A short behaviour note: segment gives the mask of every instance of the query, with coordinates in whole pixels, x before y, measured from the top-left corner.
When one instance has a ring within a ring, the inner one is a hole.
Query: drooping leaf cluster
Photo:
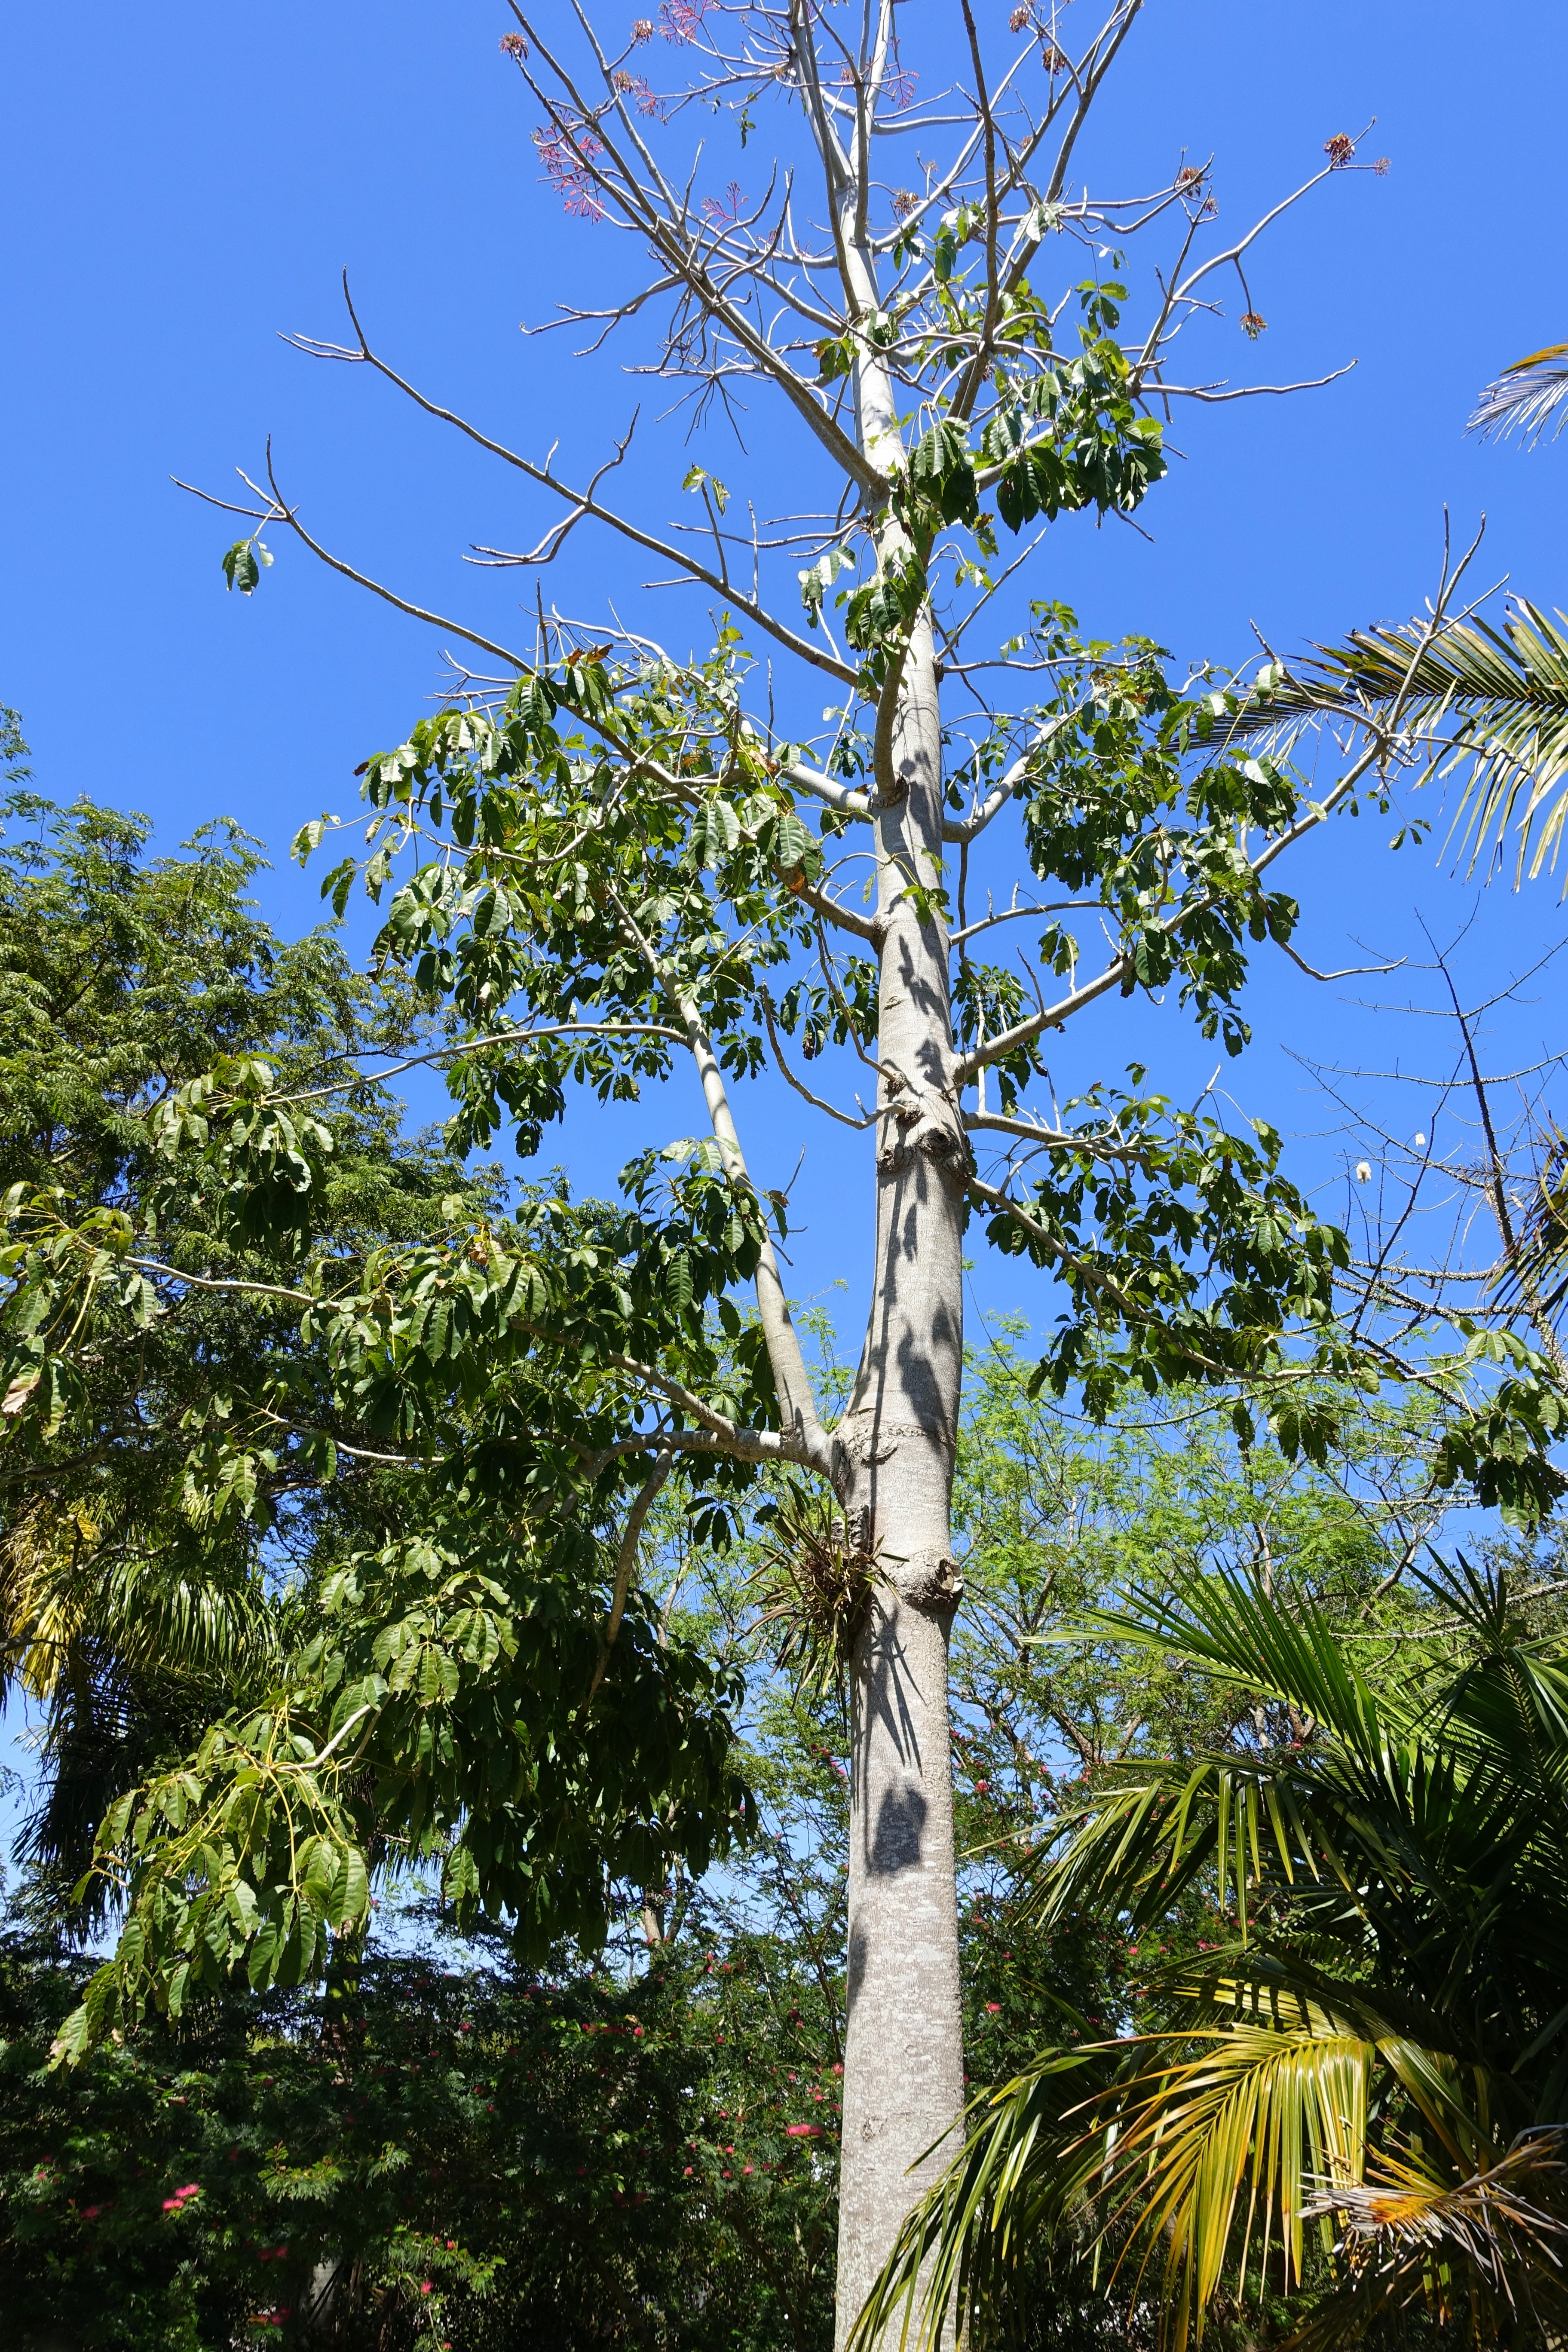
[[[525,1944],[601,1928],[611,1870],[660,1876],[673,1855],[703,1864],[744,1812],[729,1751],[732,1685],[680,1642],[661,1641],[635,1591],[607,1650],[604,1628],[621,1486],[643,1474],[616,1445],[642,1409],[617,1402],[628,1340],[751,1409],[756,1357],[737,1318],[729,1346],[713,1302],[754,1259],[756,1212],[703,1157],[639,1164],[625,1208],[572,1205],[557,1189],[509,1205],[496,1178],[400,1135],[397,1104],[356,1071],[354,1056],[420,1047],[424,1016],[395,982],[370,995],[328,934],[280,950],[245,899],[256,853],[219,833],[184,857],[146,862],[139,821],[17,802],[0,871],[6,1248],[5,1451],[0,1475],[4,1671],[46,1708],[47,1771],[29,1834],[33,1857],[94,1916],[129,1905],[121,1966],[101,1975],[71,2037],[245,1965],[257,1983],[301,1981],[363,1925],[371,1875],[429,1852],[447,1869],[453,1900],[508,1918]]]

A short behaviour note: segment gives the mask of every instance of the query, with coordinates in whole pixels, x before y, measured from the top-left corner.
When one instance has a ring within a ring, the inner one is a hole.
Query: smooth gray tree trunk
[[[942,921],[911,903],[907,885],[940,882],[942,784],[937,684],[929,625],[921,624],[910,652],[893,744],[900,796],[878,813],[879,909],[888,930],[880,964],[875,1286],[865,1347],[849,1407],[837,1433],[839,1489],[855,1537],[876,1559],[879,1581],[853,1665],[847,2002],[837,2331],[842,2345],[912,2202],[952,2152],[963,2102],[963,2063],[948,1696],[948,1637],[960,1587],[951,1551],[950,1511],[963,1358],[962,1230],[966,1147],[952,1088],[948,943]]]

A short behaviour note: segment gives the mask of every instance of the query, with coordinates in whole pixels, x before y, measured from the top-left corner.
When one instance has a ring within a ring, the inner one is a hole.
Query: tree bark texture
[[[911,2204],[951,2155],[963,2105],[963,2063],[948,1696],[948,1643],[960,1585],[950,1549],[950,1509],[962,1372],[962,1233],[966,1148],[951,1079],[953,1060],[946,928],[928,900],[923,916],[908,887],[941,882],[941,730],[930,626],[919,624],[905,667],[892,753],[900,792],[878,812],[879,911],[887,931],[881,954],[874,1292],[864,1349],[850,1404],[837,1433],[837,1483],[851,1530],[876,1559],[879,1581],[853,1665],[847,2004],[837,2284],[837,2340],[841,2347]]]

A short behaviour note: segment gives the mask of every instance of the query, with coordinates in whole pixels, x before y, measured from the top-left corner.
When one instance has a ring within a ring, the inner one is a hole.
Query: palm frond
[[[896,2341],[900,2352],[933,2352],[945,2340],[947,2317],[953,2309],[982,2315],[1001,2303],[1026,2250],[1044,2242],[1087,2243],[1096,2221],[1090,2195],[1103,2168],[1103,2153],[1068,2117],[1105,2082],[1120,2053],[1113,2046],[1093,2045],[1070,2051],[1047,2050],[1027,2072],[973,2103],[973,2127],[962,2151],[906,2218],[887,2263],[851,2329],[845,2352],[886,2352]]]
[[[1177,1575],[1171,1594],[1132,1595],[1125,1608],[1084,1621],[1084,1633],[1143,1643],[1235,1686],[1248,1706],[1259,1695],[1289,1701],[1303,1737],[1297,1742],[1179,1759],[1142,1759],[1094,1781],[1059,1818],[1058,1841],[1037,1860],[1037,1906],[1046,1920],[1123,1915],[1141,1935],[1193,1888],[1236,1917],[1242,1953],[1253,1947],[1261,1909],[1267,1951],[1299,1986],[1298,1939],[1310,1936],[1354,1978],[1371,1948],[1386,1954],[1382,1990],[1408,2004],[1400,2030],[1435,2033],[1478,2062],[1504,2063],[1542,2034],[1568,2066],[1568,2032],[1558,1955],[1568,1927],[1568,1684],[1560,1641],[1531,1638],[1503,1587],[1455,1568],[1437,1587],[1474,1649],[1441,1674],[1375,1698],[1309,1604],[1290,1604],[1237,1576]],[[1293,1918],[1298,1946],[1281,1947],[1278,1922]],[[1490,1986],[1491,2010],[1477,2007],[1479,1985]]]
[[[1439,2322],[1464,2309],[1489,2320],[1494,2335],[1506,2319],[1534,2321],[1551,2336],[1560,2333],[1568,2305],[1568,2171],[1562,2129],[1523,2134],[1500,2160],[1457,2181],[1443,2175],[1414,2142],[1387,2149],[1369,2159],[1366,2179],[1352,2185],[1327,2181],[1308,2210],[1308,2218],[1333,2216],[1341,2225],[1338,2250],[1348,2270],[1346,2284],[1291,2340],[1291,2352],[1323,2352],[1352,2340],[1375,2320],[1423,2301]]]
[[[1476,1646],[1473,1656],[1460,1663],[1432,1699],[1426,1721],[1430,1733],[1455,1755],[1466,1772],[1468,1790],[1478,1801],[1488,1788],[1531,1823],[1534,1846],[1543,1853],[1554,1853],[1560,1871],[1568,1875],[1568,1662],[1561,1632],[1531,1633],[1505,1570],[1478,1570],[1460,1554],[1421,1580],[1459,1622]]]
[[[1286,2291],[1302,2279],[1303,2225],[1316,2180],[1359,2183],[1364,2166],[1368,2095],[1374,2048],[1310,2005],[1298,2004],[1293,2024],[1237,2023],[1213,2032],[1200,2055],[1171,2070],[1142,2077],[1121,2112],[1107,2187],[1107,2226],[1135,2219],[1134,2246],[1164,2250],[1163,2297],[1178,2352],[1197,2334],[1228,2272],[1234,2270],[1240,2297],[1255,2258],[1260,2284],[1277,2245]]]
[[[1026,2253],[1048,2243],[1066,2263],[1135,2270],[1140,2285],[1156,2263],[1170,2352],[1199,2341],[1217,2300],[1262,2291],[1271,2262],[1287,2294],[1302,2285],[1310,2225],[1341,2274],[1309,2330],[1318,2352],[1430,2288],[1436,2252],[1446,2315],[1460,2272],[1464,2293],[1487,2293],[1503,2273],[1517,2284],[1521,2260],[1552,2277],[1568,2243],[1568,2176],[1555,2134],[1527,2137],[1500,2163],[1484,2118],[1491,2088],[1446,2052],[1389,2029],[1350,1989],[1330,2001],[1237,1980],[1194,1988],[1194,2009],[1230,2005],[1229,2020],[1047,2056],[982,2104],[965,2147],[910,2216],[852,2334],[848,2352],[897,2342],[902,2352],[935,2352],[954,2310],[974,2343],[1004,2305]],[[1369,2120],[1380,2085],[1404,2091],[1429,2139],[1405,2158],[1369,2145]]]
[[[285,1610],[268,1597],[246,1548],[191,1540],[184,1546],[127,1524],[106,1528],[94,1497],[42,1496],[17,1517],[0,1540],[0,1645],[33,1698],[48,1704],[67,1677],[80,1678],[84,1651],[112,1656],[128,1670],[228,1681],[243,1664],[253,1680],[263,1680],[278,1661]]]
[[[1092,1794],[1065,1822],[1066,1841],[1042,1870],[1037,1900],[1040,1916],[1047,1924],[1082,1914],[1112,1915],[1124,1910],[1139,1933],[1164,1915],[1194,1882],[1213,1874],[1215,1899],[1223,1910],[1235,1905],[1245,1940],[1251,1898],[1265,1877],[1292,1885],[1328,1874],[1348,1892],[1355,1882],[1338,1848],[1343,1804],[1321,1802],[1322,1793],[1285,1757],[1252,1762],[1224,1755],[1152,1765]]]
[[[1499,857],[1510,828],[1517,835],[1516,879],[1555,866],[1568,809],[1568,623],[1522,600],[1514,600],[1500,628],[1476,617],[1434,625],[1425,618],[1355,630],[1338,646],[1321,646],[1288,673],[1274,669],[1268,692],[1237,718],[1233,731],[1239,736],[1263,734],[1310,715],[1376,730],[1388,726],[1407,744],[1425,747],[1443,772],[1466,776],[1451,834],[1472,873],[1482,861]]]
[[[1251,1577],[1233,1570],[1199,1571],[1173,1562],[1166,1590],[1131,1589],[1121,1608],[1086,1612],[1075,1623],[1046,1639],[1062,1644],[1100,1639],[1145,1646],[1178,1657],[1232,1687],[1294,1706],[1310,1721],[1370,1754],[1377,1751],[1384,1737],[1382,1714],[1369,1685],[1351,1664],[1330,1622],[1308,1598],[1295,1599],[1287,1607]]]
[[[1176,2352],[1198,2336],[1224,2279],[1264,2273],[1277,2250],[1286,2286],[1300,2280],[1307,2209],[1324,2177],[1348,2188],[1363,2178],[1373,2046],[1310,2003],[1284,2001],[1271,2019],[1051,2055],[993,2096],[962,2153],[907,2220],[888,2266],[855,2326],[848,2352],[897,2339],[906,2352],[935,2352],[954,2305],[967,2323],[996,2305],[1026,2248],[1053,2236],[1085,2261],[1113,2248],[1112,2271],[1163,2256],[1163,2294]]]
[[[1286,2292],[1300,2291],[1313,2222],[1335,2280],[1299,2341],[1302,2352],[1324,2352],[1423,2296],[1437,2317],[1466,2315],[1478,2340],[1518,2310],[1557,2309],[1568,2245],[1568,2018],[1562,1956],[1568,1940],[1568,1682],[1561,1638],[1533,1634],[1504,1578],[1460,1560],[1426,1579],[1462,1648],[1436,1675],[1380,1702],[1318,1612],[1236,1575],[1176,1572],[1168,1593],[1132,1592],[1121,1609],[1084,1619],[1078,1638],[1142,1643],[1236,1689],[1290,1703],[1304,1737],[1289,1746],[1132,1763],[1090,1785],[1042,1869],[1037,1902],[1047,1917],[1118,1918],[1137,1931],[1172,1915],[1193,1887],[1238,1923],[1226,1949],[1166,1966],[1150,1988],[1169,2030],[1050,2058],[977,2108],[965,2148],[913,2212],[857,2326],[856,2352],[881,2339],[931,2352],[955,2312],[978,2343],[1023,2280],[1026,2254],[1156,2274],[1172,2352],[1196,2342],[1219,2298],[1260,2289],[1272,2263]],[[1508,2139],[1532,2116],[1553,2131]]]
[[[1535,445],[1554,417],[1557,432],[1568,418],[1568,342],[1543,348],[1506,367],[1500,377],[1487,385],[1466,430],[1501,439],[1517,427],[1523,433],[1528,446]]]

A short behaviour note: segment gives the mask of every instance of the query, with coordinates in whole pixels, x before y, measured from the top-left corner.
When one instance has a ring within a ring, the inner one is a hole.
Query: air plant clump
[[[769,1533],[753,1583],[760,1606],[758,1631],[772,1643],[776,1665],[793,1677],[802,1696],[842,1696],[850,1661],[868,1612],[877,1576],[876,1557],[858,1541],[834,1502],[791,1480],[782,1499],[768,1511]]]

